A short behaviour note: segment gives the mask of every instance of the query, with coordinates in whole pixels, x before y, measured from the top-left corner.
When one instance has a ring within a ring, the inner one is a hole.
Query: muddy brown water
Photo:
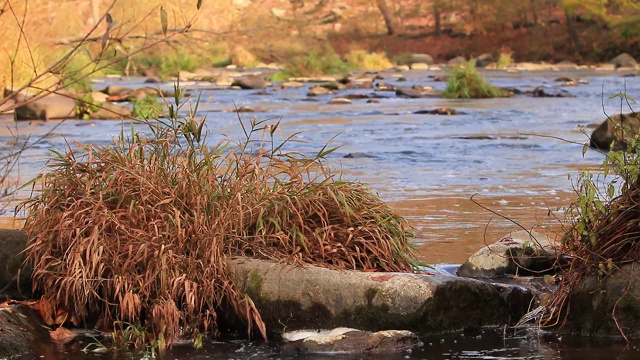
[[[343,173],[344,178],[358,180],[368,184],[392,207],[408,219],[415,229],[415,241],[422,260],[428,263],[460,263],[480,248],[521,227],[554,235],[561,232],[564,210],[575,197],[573,189],[578,172],[585,169],[596,170],[603,156],[591,150],[582,155],[582,144],[588,140],[580,128],[603,120],[605,115],[627,110],[613,94],[626,90],[634,98],[640,91],[640,80],[623,74],[588,71],[518,73],[488,72],[484,75],[495,85],[528,90],[544,85],[550,91],[564,89],[575,98],[536,98],[521,96],[503,99],[463,100],[397,98],[394,94],[364,89],[345,90],[333,95],[306,97],[309,85],[296,89],[269,88],[264,92],[245,90],[214,90],[209,83],[183,83],[193,93],[202,93],[197,116],[206,116],[211,143],[218,141],[224,134],[235,139],[243,138],[234,107],[251,106],[259,111],[241,114],[245,122],[253,118],[281,121],[283,133],[275,135],[281,139],[294,132],[302,133],[285,148],[313,155],[327,142],[339,148],[328,157],[328,163]],[[636,358],[636,350],[621,350],[616,343],[572,342],[517,336],[504,339],[501,334],[486,334],[483,342],[468,340],[431,340],[422,350],[401,356],[409,358],[492,358],[552,359],[609,358],[614,354],[619,358]],[[18,122],[2,119],[0,134],[0,152],[5,153],[15,142],[14,134],[18,134],[18,142],[28,138],[35,139],[53,130],[53,134],[43,138],[24,153],[13,180],[24,181],[42,170],[51,149],[61,150],[78,142],[107,144],[121,131],[128,131],[131,124],[115,121]],[[214,346],[203,352],[178,352],[171,358],[279,358],[270,345],[258,345],[240,341],[217,347],[227,349],[217,354]],[[447,84],[430,80],[431,72],[405,72],[406,81],[400,81],[389,72],[384,72],[384,81],[397,86],[428,85],[442,91]],[[359,94],[377,98],[374,104],[360,98],[349,105],[328,104],[332,97]],[[452,116],[414,114],[417,110],[452,107],[464,114]],[[112,83],[127,86],[142,86],[141,79],[108,80],[93,84],[96,89]],[[587,80],[588,84],[566,87],[554,80],[563,75]],[[162,84],[168,90],[173,84]]]

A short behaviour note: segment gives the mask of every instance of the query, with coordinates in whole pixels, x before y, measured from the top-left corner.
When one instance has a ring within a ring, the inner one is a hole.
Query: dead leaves
[[[75,338],[75,333],[74,333],[70,330],[62,327],[58,327],[56,330],[50,331],[50,335],[51,339],[57,343],[64,344],[65,344],[71,341]]]
[[[42,320],[49,326],[60,326],[64,324],[68,321],[75,326],[79,326],[80,323],[78,319],[74,314],[70,314],[65,308],[60,306],[56,307],[53,302],[42,297],[40,300],[32,302],[24,303],[38,312]]]

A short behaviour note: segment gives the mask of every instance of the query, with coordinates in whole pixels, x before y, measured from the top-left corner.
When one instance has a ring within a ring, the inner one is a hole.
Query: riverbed
[[[205,117],[211,144],[225,136],[242,139],[240,121],[248,122],[253,118],[281,123],[280,139],[299,131],[298,142],[289,142],[286,148],[312,155],[328,143],[339,148],[327,157],[328,163],[346,178],[367,183],[393,208],[408,219],[415,230],[415,242],[422,261],[429,263],[460,263],[486,243],[491,243],[510,231],[524,228],[554,235],[561,231],[565,209],[574,198],[574,188],[578,173],[583,170],[597,171],[604,157],[596,151],[581,152],[591,126],[604,120],[606,116],[628,111],[627,105],[610,96],[626,90],[631,97],[638,97],[640,80],[623,73],[588,71],[510,73],[486,70],[485,77],[495,85],[527,91],[542,86],[549,91],[563,90],[575,97],[542,98],[520,95],[509,98],[473,100],[450,100],[439,98],[397,98],[394,93],[363,89],[344,90],[332,95],[308,97],[309,83],[300,88],[269,87],[265,91],[217,89],[210,83],[182,83],[194,97],[189,102],[194,105],[199,94],[198,117]],[[425,347],[400,357],[419,359],[461,358],[468,359],[505,358],[549,359],[606,358],[614,352],[626,359],[629,353],[614,344],[563,342],[545,337],[513,336],[503,339],[502,333],[467,336],[459,333],[425,340]],[[107,144],[122,131],[129,131],[131,123],[118,121],[13,122],[9,119],[0,119],[0,152],[13,144],[16,139],[35,138],[53,132],[24,152],[13,180],[23,182],[42,172],[51,149],[61,151],[77,142]],[[281,358],[271,345],[258,345],[244,341],[230,341],[223,346],[213,345],[199,352],[178,350],[171,358],[250,358],[264,359]],[[401,73],[386,70],[378,81],[404,87],[418,85],[443,90],[447,83],[434,80],[433,75],[447,75],[442,72],[414,71]],[[144,79],[99,79],[93,86],[98,90],[110,84],[141,88]],[[331,98],[360,93],[365,97],[348,104],[329,104]],[[429,115],[415,112],[445,107],[456,109],[461,115]],[[565,86],[559,77],[582,79],[576,86]],[[254,108],[255,112],[238,114],[233,110],[244,106]],[[159,85],[171,91],[172,83]],[[590,348],[587,358],[583,348]]]

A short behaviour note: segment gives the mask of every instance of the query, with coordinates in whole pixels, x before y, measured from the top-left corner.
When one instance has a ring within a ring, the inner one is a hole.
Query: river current
[[[574,198],[575,181],[580,170],[596,171],[604,156],[595,151],[581,152],[593,125],[602,121],[606,116],[629,111],[627,104],[612,96],[625,90],[631,97],[640,96],[640,79],[620,73],[584,70],[564,72],[534,72],[526,73],[484,72],[485,77],[494,85],[527,91],[542,86],[549,92],[565,91],[574,97],[536,98],[524,95],[498,99],[450,100],[439,98],[399,98],[392,92],[379,92],[372,89],[340,90],[337,94],[308,97],[309,83],[300,88],[269,87],[265,91],[216,89],[209,83],[182,83],[193,96],[191,105],[199,94],[198,116],[205,116],[212,144],[224,135],[241,140],[242,132],[235,109],[246,105],[257,111],[239,114],[246,123],[253,118],[281,123],[282,137],[298,132],[297,141],[288,143],[287,149],[314,155],[328,142],[339,148],[327,157],[329,165],[342,172],[345,178],[365,182],[415,227],[415,240],[422,260],[429,263],[460,263],[486,243],[493,242],[508,232],[522,227],[554,235],[560,231],[565,209]],[[609,359],[615,353],[621,359],[638,357],[637,351],[612,344],[566,342],[541,337],[511,336],[490,333],[484,336],[457,334],[426,340],[423,348],[397,358],[434,359],[454,358],[465,359]],[[25,181],[42,171],[51,149],[60,151],[73,142],[107,144],[123,130],[127,132],[131,124],[118,121],[15,122],[0,118],[0,152],[15,143],[15,136],[34,139],[54,129],[52,133],[27,150],[13,176],[15,181]],[[241,358],[278,359],[277,351],[268,345],[229,341],[225,346],[212,346],[198,352],[177,350],[172,359]],[[447,83],[436,81],[432,76],[447,74],[422,71],[400,73],[380,72],[378,81],[404,87],[418,85],[443,90]],[[143,87],[142,79],[103,79],[93,84],[96,90],[111,84],[133,87]],[[353,100],[352,104],[329,104],[330,99],[349,94],[363,94],[368,98]],[[433,115],[415,113],[444,107],[456,109],[461,115]],[[575,86],[566,86],[560,77],[583,79]],[[161,88],[171,90],[174,84],[166,83]],[[309,360],[326,357],[304,357]]]

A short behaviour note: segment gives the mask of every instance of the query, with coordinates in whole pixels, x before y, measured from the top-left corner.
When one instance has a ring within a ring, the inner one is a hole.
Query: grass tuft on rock
[[[461,66],[455,67],[450,73],[448,83],[443,95],[443,97],[457,99],[482,98],[488,98],[503,97],[507,96],[506,92],[499,88],[492,85],[485,80],[477,70],[473,61],[471,61]]]
[[[187,102],[181,102],[177,88],[176,105],[169,105],[167,120],[148,122],[148,134],[132,130],[122,134],[110,146],[76,145],[50,160],[41,193],[22,205],[28,214],[25,229],[31,237],[27,250],[27,262],[33,266],[33,284],[47,308],[68,310],[69,318],[85,324],[98,323],[102,330],[114,331],[114,339],[164,349],[180,334],[190,335],[200,342],[204,333],[218,334],[217,321],[223,308],[229,308],[246,321],[250,332],[256,329],[266,337],[264,324],[250,297],[242,292],[231,280],[226,261],[229,256],[243,255],[298,264],[313,264],[330,268],[390,271],[412,271],[414,253],[409,242],[410,228],[406,221],[391,209],[366,185],[355,181],[346,181],[331,172],[323,158],[334,150],[325,146],[312,156],[284,151],[294,137],[282,137],[279,125],[253,120],[249,124],[239,121],[246,138],[241,142],[223,140],[212,146],[208,142],[204,119],[196,119],[193,111],[183,118],[176,115]],[[138,334],[136,340],[131,340],[132,333]]]
[[[567,212],[569,222],[562,240],[565,258],[569,260],[569,266],[561,277],[558,289],[550,295],[543,307],[544,312],[541,324],[548,326],[564,326],[571,310],[569,304],[572,296],[584,283],[589,278],[595,277],[599,281],[618,271],[624,265],[640,262],[640,238],[637,231],[640,226],[640,144],[637,135],[629,141],[625,138],[627,147],[622,150],[612,150],[607,153],[601,167],[602,174],[595,177],[592,172],[584,171],[580,173],[575,189],[576,197]],[[619,326],[615,316],[615,305],[610,314],[622,336],[626,339],[625,332],[630,330]],[[613,96],[621,99],[621,104],[630,104],[633,100],[623,92]],[[614,296],[603,291],[599,296]],[[583,155],[588,149],[588,144],[583,147]],[[622,299],[611,299],[614,303]]]

